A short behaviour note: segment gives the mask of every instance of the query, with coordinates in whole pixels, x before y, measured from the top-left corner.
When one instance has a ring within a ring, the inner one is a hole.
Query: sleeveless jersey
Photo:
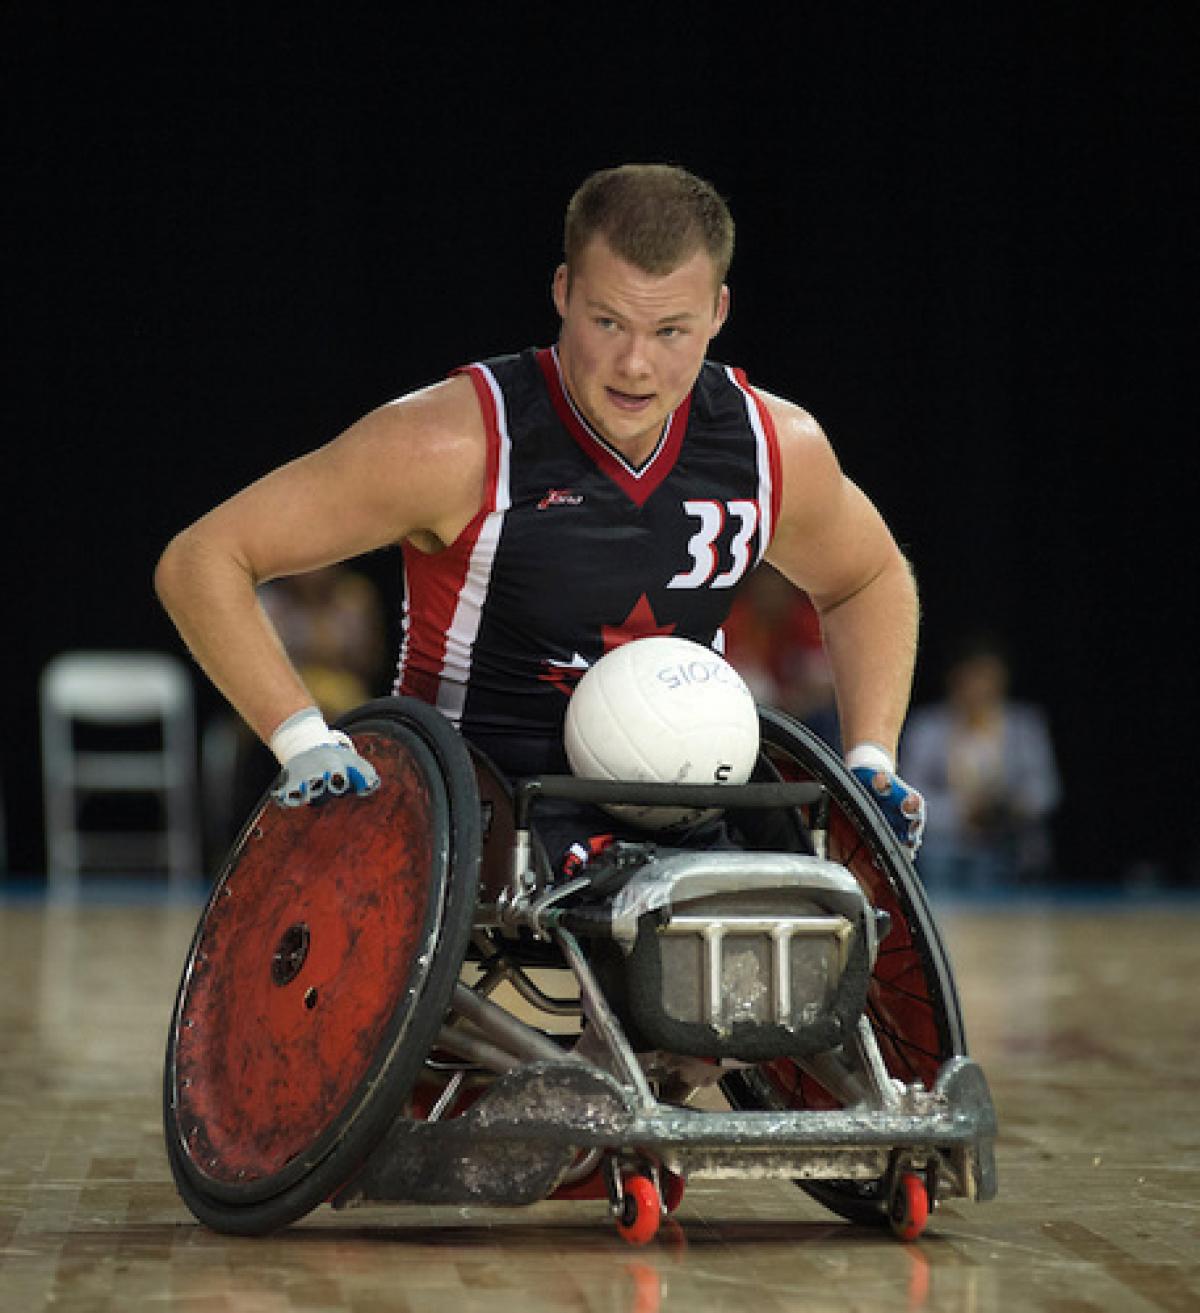
[[[432,555],[405,544],[403,634],[395,691],[433,703],[511,776],[568,770],[561,740],[567,700],[578,678],[605,652],[632,638],[668,633],[716,648],[736,583],[763,557],[777,520],[780,494],[778,447],[772,419],[739,370],[705,361],[691,393],[670,416],[652,456],[636,468],[594,431],[574,405],[563,383],[554,348],[498,358],[468,366],[488,433],[484,504],[453,545]]]

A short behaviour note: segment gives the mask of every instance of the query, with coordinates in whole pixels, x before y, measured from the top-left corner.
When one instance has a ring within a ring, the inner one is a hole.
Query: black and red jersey
[[[580,675],[605,652],[633,638],[668,633],[717,647],[736,583],[760,561],[773,535],[781,499],[778,448],[771,416],[739,370],[705,361],[693,390],[669,418],[654,452],[636,468],[583,419],[564,387],[555,350],[546,348],[468,366],[485,421],[488,448],[485,502],[454,544],[432,555],[405,544],[403,636],[395,689],[434,704],[511,775],[567,769],[560,738],[568,697]]]

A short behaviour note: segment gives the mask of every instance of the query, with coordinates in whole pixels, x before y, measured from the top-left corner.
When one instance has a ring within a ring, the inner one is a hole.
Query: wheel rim
[[[238,1144],[206,1159],[190,1153],[184,1137],[195,1121],[180,1113],[196,1112],[196,1073],[185,1071],[192,1028],[187,1026],[197,970],[203,970],[205,932],[230,876],[237,878],[238,864],[261,816],[269,830],[285,815],[272,805],[256,814],[239,839],[196,931],[169,1031],[164,1084],[164,1123],[167,1157],[182,1199],[197,1219],[218,1231],[257,1236],[284,1227],[336,1195],[368,1158],[397,1117],[435,1041],[463,961],[477,903],[481,835],[479,797],[466,748],[460,736],[434,708],[408,698],[384,698],[356,709],[338,723],[381,768],[382,787],[369,798],[336,799],[308,812],[306,819],[338,817],[353,830],[368,828],[404,840],[388,853],[399,862],[392,876],[410,895],[406,901],[378,902],[394,924],[382,932],[385,943],[406,938],[409,912],[425,907],[405,980],[397,970],[365,993],[378,1018],[390,1014],[373,1056],[371,1025],[363,1025],[349,1065],[365,1072],[338,1113],[335,1092],[320,1115],[308,1119],[305,1133],[317,1132],[315,1141],[272,1171],[287,1153],[256,1146],[258,1178],[230,1160],[244,1149]],[[302,988],[300,1002],[311,999],[310,1013],[323,1019],[340,1016],[330,998],[308,977],[331,938],[329,925],[287,906],[285,916],[265,917],[256,969],[265,970],[275,990]],[[433,802],[433,835],[425,835],[420,820],[404,821],[411,781],[404,764],[414,764]],[[362,825],[371,808],[387,809],[402,794],[405,798],[396,825]],[[337,848],[337,861],[354,858],[356,837]],[[354,1069],[344,1075],[343,1087],[353,1085]],[[248,1031],[254,1019],[234,1021]],[[357,925],[355,952],[363,936]]]
[[[417,742],[402,743],[378,733],[364,733],[355,745],[378,765],[384,784],[376,795],[284,812],[268,802],[253,819],[217,887],[198,931],[173,1026],[174,1133],[185,1173],[211,1196],[249,1202],[283,1190],[325,1156],[368,1097],[404,1028],[403,1001],[414,993],[424,972],[421,949],[437,918],[429,896],[444,880],[448,853],[433,837],[445,832],[446,801],[430,754]]]

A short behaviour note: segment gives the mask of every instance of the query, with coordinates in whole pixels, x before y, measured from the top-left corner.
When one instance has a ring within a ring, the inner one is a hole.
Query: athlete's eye
[[[669,325],[661,328],[658,333],[658,337],[668,340],[673,340],[684,335],[684,329],[678,325]]]
[[[615,331],[618,326],[615,320],[602,316],[598,316],[593,320],[597,327],[606,332]]]

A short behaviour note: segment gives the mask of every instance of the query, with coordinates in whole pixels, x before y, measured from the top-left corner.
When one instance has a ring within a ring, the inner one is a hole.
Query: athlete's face
[[[569,280],[565,264],[555,272],[554,301],[562,319],[559,347],[560,364],[571,397],[597,431],[635,463],[641,463],[653,449],[667,417],[689,393],[697,377],[709,343],[726,319],[730,294],[724,285],[717,290],[714,266],[710,256],[701,248],[666,276],[644,272],[616,255],[601,236],[590,241]]]

